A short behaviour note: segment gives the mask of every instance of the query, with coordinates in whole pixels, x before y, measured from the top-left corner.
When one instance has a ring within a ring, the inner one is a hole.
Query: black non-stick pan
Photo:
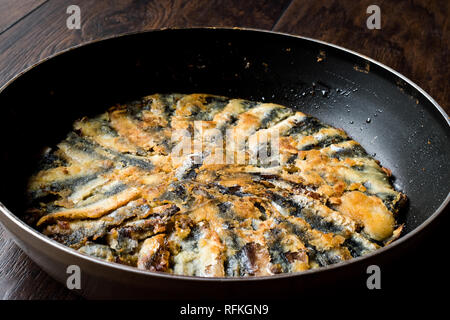
[[[71,49],[33,67],[9,83],[0,94],[1,122],[0,163],[1,167],[0,206],[0,220],[22,249],[39,265],[53,277],[65,284],[68,265],[78,265],[82,273],[81,293],[88,297],[166,298],[187,297],[278,297],[316,287],[325,287],[336,280],[364,272],[367,265],[381,263],[396,256],[419,240],[419,231],[426,230],[449,202],[450,172],[449,118],[434,100],[416,85],[401,75],[375,61],[345,49],[310,39],[268,32],[234,29],[183,29],[155,31],[117,37]],[[387,167],[392,170],[395,186],[408,195],[409,201],[401,216],[405,224],[404,234],[399,240],[367,256],[317,270],[257,278],[203,278],[180,276],[145,271],[88,257],[47,238],[22,222],[24,184],[35,166],[36,156],[44,146],[53,145],[65,137],[75,119],[100,113],[113,104],[129,101],[148,94],[172,92],[189,93],[200,92],[283,104],[310,114],[333,126],[342,128]]]

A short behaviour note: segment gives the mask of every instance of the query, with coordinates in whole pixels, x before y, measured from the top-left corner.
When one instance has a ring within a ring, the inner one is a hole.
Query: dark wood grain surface
[[[36,9],[46,1],[44,0],[16,0],[12,1],[0,1],[0,34],[7,29],[12,27],[15,23],[19,22],[22,18]]]
[[[450,37],[449,14],[449,1],[411,0],[380,0],[375,3],[381,7],[381,30],[369,30],[366,26],[366,9],[374,1],[332,0],[315,1],[297,0],[259,1],[255,0],[172,0],[142,1],[120,0],[1,0],[0,5],[0,88],[18,73],[37,62],[62,50],[81,43],[133,31],[141,31],[167,27],[211,26],[250,27],[296,34],[327,41],[362,53],[399,71],[425,89],[449,113],[450,90],[448,85],[449,73],[449,43]],[[49,277],[26,256],[12,241],[0,225],[0,299],[80,299],[75,295]],[[81,30],[70,30],[66,27],[67,7],[74,4],[81,7]],[[431,237],[425,247],[435,241]]]

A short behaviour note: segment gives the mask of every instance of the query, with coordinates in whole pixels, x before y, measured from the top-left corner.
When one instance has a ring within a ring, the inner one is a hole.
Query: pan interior
[[[383,68],[351,53],[306,39],[256,31],[223,29],[188,29],[158,31],[121,37],[95,43],[67,52],[39,65],[18,78],[0,94],[3,122],[0,130],[3,138],[0,153],[2,183],[0,187],[0,201],[18,216],[23,211],[25,182],[34,169],[40,150],[63,139],[74,121],[82,116],[91,116],[102,112],[115,103],[129,101],[148,94],[177,92],[184,93],[199,92],[282,104],[317,117],[324,122],[343,129],[386,167],[391,169],[395,178],[394,185],[408,196],[409,202],[401,214],[406,224],[405,233],[411,232],[428,218],[440,206],[447,196],[450,182],[450,148],[449,144],[450,132],[447,121],[431,101],[399,77]]]

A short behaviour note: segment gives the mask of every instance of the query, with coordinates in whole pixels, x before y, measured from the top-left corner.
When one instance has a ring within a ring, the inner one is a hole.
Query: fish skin
[[[116,226],[133,217],[145,215],[150,209],[143,199],[130,202],[126,205],[115,210],[109,214],[97,220],[86,220],[60,221],[56,224],[47,226],[43,231],[44,234],[66,245],[73,247],[77,247],[81,244],[89,240],[95,241],[96,239],[104,236],[112,227]]]
[[[116,258],[113,252],[108,246],[100,244],[94,243],[86,243],[85,245],[78,249],[79,252],[105,260],[111,262],[115,262]]]
[[[204,94],[153,94],[127,104],[114,106],[99,116],[79,119],[65,140],[45,151],[28,185],[27,194],[30,203],[24,219],[50,238],[95,257],[136,267],[144,270],[204,277],[246,277],[298,272],[338,263],[370,253],[400,237],[403,226],[394,221],[407,196],[393,188],[389,170],[384,168],[342,130],[330,126],[313,117],[277,104],[256,102]],[[213,140],[216,132],[230,132],[239,142],[226,144],[227,150],[247,150],[242,163],[210,163],[211,155],[220,145]],[[184,129],[194,141],[203,143],[203,150],[192,150],[177,162],[173,161],[171,152],[177,143],[169,137],[175,129]],[[261,140],[276,134],[280,136],[279,159],[269,158],[269,162],[249,163],[253,155],[261,153]],[[372,222],[376,219],[390,223],[388,228]],[[366,206],[369,202],[377,206],[377,212]],[[360,210],[352,211],[352,200]],[[194,125],[194,121],[201,121],[201,125]]]
[[[54,212],[44,216],[37,222],[37,226],[39,226],[50,221],[54,221],[57,219],[77,219],[86,217],[89,218],[99,218],[111,211],[125,205],[130,201],[137,198],[140,194],[141,191],[136,188],[129,188],[109,198],[104,199],[96,203],[83,207],[70,209]]]

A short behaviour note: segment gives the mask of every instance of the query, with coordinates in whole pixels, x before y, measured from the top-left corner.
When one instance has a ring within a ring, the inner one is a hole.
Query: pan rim
[[[66,254],[73,255],[87,263],[92,263],[97,264],[123,272],[130,272],[138,275],[163,278],[171,280],[176,280],[217,282],[256,281],[273,280],[290,277],[306,276],[310,274],[315,274],[350,265],[375,256],[381,254],[402,244],[414,236],[416,236],[435,220],[444,210],[450,202],[450,191],[445,199],[435,211],[428,218],[412,231],[390,244],[366,255],[316,269],[312,269],[301,272],[293,273],[286,273],[268,276],[250,277],[208,277],[190,276],[170,274],[163,272],[154,272],[103,260],[83,254],[56,241],[51,239],[29,226],[7,208],[0,201],[0,221],[5,227],[5,229],[9,231],[2,220],[5,217],[23,232],[27,233],[39,241],[42,241],[56,249],[64,251]],[[181,30],[222,30],[229,31],[233,30],[255,32],[273,34],[305,40],[337,49],[351,55],[355,55],[393,74],[404,81],[412,87],[428,100],[441,113],[450,128],[450,119],[445,111],[428,93],[410,79],[391,68],[371,58],[359,53],[343,47],[333,44],[307,37],[268,30],[262,30],[253,28],[223,27],[192,27],[188,28],[165,28],[142,31],[133,31],[84,42],[70,47],[42,59],[21,71],[15,75],[0,88],[0,94],[10,85],[21,76],[37,66],[55,57],[72,50],[102,41],[134,35],[156,32],[167,32]]]

